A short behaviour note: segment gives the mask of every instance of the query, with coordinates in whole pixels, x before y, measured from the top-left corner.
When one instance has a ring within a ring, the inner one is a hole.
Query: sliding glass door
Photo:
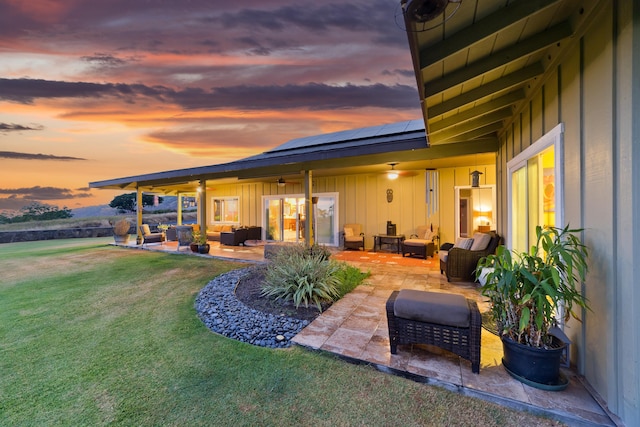
[[[264,211],[263,224],[266,240],[272,241],[295,242],[304,242],[305,230],[308,224],[305,215],[305,199],[303,195],[263,196]],[[337,210],[338,193],[324,193],[314,196],[312,232],[316,243],[326,245],[337,246],[337,221],[335,217]]]

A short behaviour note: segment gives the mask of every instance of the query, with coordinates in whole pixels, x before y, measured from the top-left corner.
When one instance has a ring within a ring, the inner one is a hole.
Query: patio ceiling
[[[401,0],[422,108],[431,146],[435,146],[496,138],[509,127],[529,101],[529,95],[545,82],[544,74],[554,69],[565,50],[572,48],[570,40],[587,13],[579,0],[460,0],[450,0],[444,12],[433,20],[418,23],[415,14],[405,12],[429,10],[439,0]]]

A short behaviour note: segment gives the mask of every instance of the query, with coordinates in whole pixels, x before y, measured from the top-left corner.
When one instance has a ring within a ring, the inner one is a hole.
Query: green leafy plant
[[[339,282],[337,287],[339,296],[340,298],[349,293],[371,275],[371,272],[363,272],[359,269],[344,262],[340,262],[340,269],[336,273]]]
[[[503,246],[498,247],[496,254],[487,256],[478,262],[476,273],[478,279],[483,273],[483,268],[488,272],[482,292],[489,300],[492,305],[492,314],[497,323],[502,336],[506,336],[516,342],[538,348],[550,345],[552,338],[549,334],[549,329],[557,324],[556,314],[562,309],[565,322],[572,317],[579,320],[577,314],[573,311],[574,306],[588,308],[587,301],[580,291],[579,286],[586,278],[588,251],[576,235],[583,229],[576,229],[536,226],[536,243],[526,252],[517,253],[510,251]]]
[[[309,250],[300,245],[294,245],[281,249],[267,267],[262,293],[263,295],[291,301],[298,307],[303,304],[307,307],[311,304],[315,304],[319,311],[322,311],[322,303],[335,301],[340,295],[338,288],[340,281],[338,273],[342,267],[340,263],[329,259],[326,253],[321,250]]]
[[[207,238],[206,233],[203,233],[198,231],[194,231],[192,234],[192,242],[197,244],[200,245],[205,245],[207,242]]]

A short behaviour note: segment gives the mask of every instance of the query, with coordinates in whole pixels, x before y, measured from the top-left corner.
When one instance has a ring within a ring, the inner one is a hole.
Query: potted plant
[[[580,321],[573,307],[588,308],[586,299],[580,291],[580,283],[586,278],[588,251],[576,235],[583,229],[576,229],[536,226],[536,243],[529,251],[518,253],[510,251],[503,246],[498,247],[496,254],[489,255],[478,262],[475,276],[487,275],[481,292],[491,302],[491,312],[497,324],[504,350],[503,365],[512,376],[532,386],[550,390],[563,389],[567,383],[561,379],[559,369],[561,357],[566,345],[553,334],[553,329],[558,327],[557,317],[560,312],[565,322],[572,317]]]
[[[111,226],[113,226],[114,240],[116,244],[127,244],[129,240],[130,234],[129,236],[130,225],[129,221],[123,218],[116,222]]]
[[[208,254],[211,246],[207,242],[207,238],[206,233],[200,232],[193,232],[193,243],[191,246],[191,250],[198,253],[203,254]]]

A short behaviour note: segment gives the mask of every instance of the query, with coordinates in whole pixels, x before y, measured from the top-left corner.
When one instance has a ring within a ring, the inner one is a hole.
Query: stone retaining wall
[[[41,230],[9,231],[0,231],[0,243],[7,243],[46,240],[58,239],[81,238],[108,237],[113,235],[113,229],[110,225],[109,227],[96,227]],[[130,234],[135,234],[135,227],[131,226]]]

